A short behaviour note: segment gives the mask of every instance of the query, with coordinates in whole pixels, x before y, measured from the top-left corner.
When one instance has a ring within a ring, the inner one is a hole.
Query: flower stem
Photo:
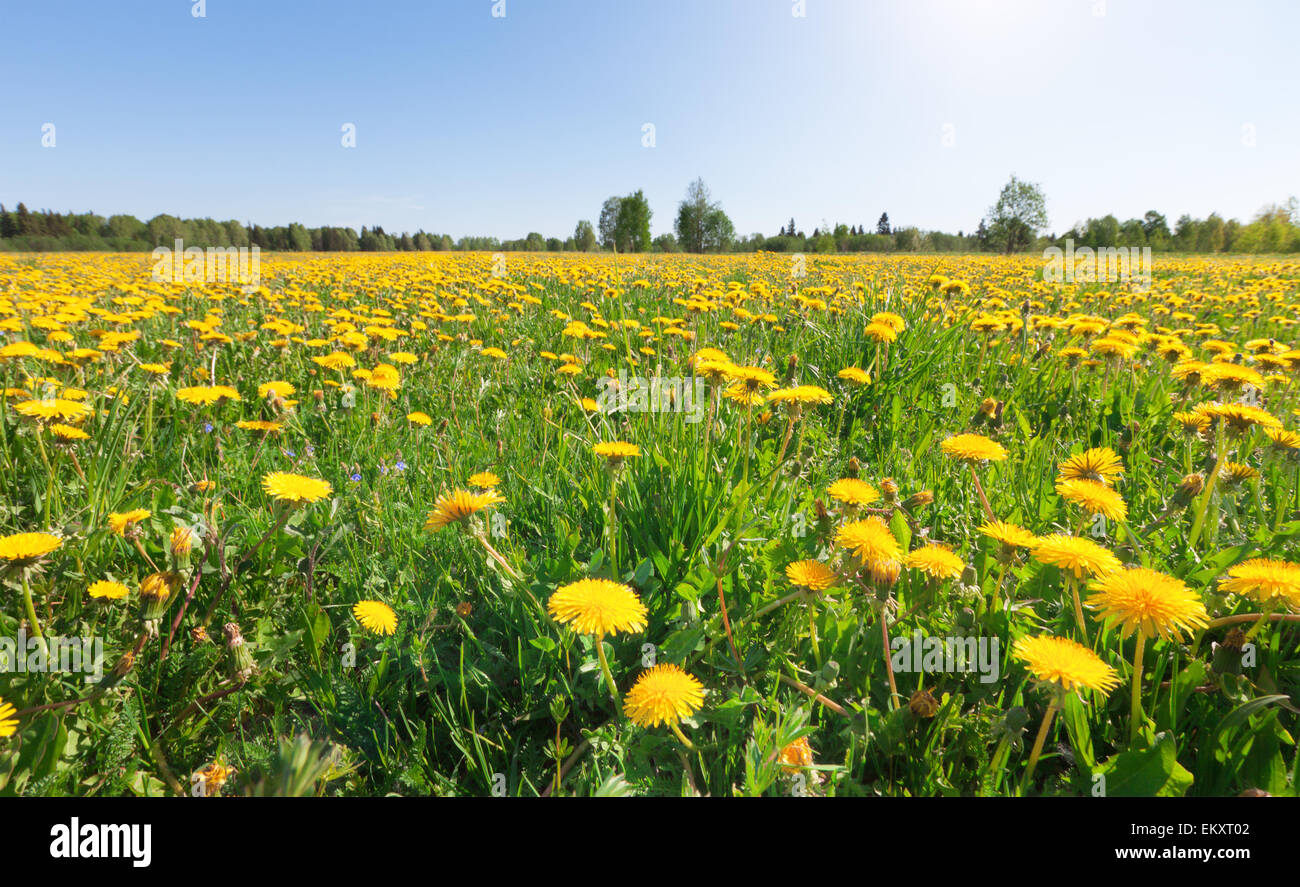
[[[1045,713],[1035,740],[1027,766],[1021,782],[1020,793],[1023,797],[1029,786],[1040,756],[1055,713],[1061,704],[1061,696],[1059,692],[1053,699]]]
[[[603,675],[612,698],[619,718],[623,717],[622,705],[603,647],[603,634],[596,636],[596,644],[599,660]]]
[[[692,742],[685,736],[676,722],[670,723],[670,728],[684,746],[690,751],[695,751],[696,749]]]
[[[1067,580],[1071,590],[1076,620],[1079,632],[1082,638],[1082,643],[1087,647],[1088,641],[1086,623],[1078,590],[1078,581],[1075,577],[1071,576]]]
[[[1188,550],[1193,549],[1201,533],[1210,500],[1215,490],[1217,480],[1227,459],[1228,453],[1227,447],[1222,438],[1222,432],[1220,431],[1219,453],[1214,468],[1206,482],[1205,490],[1197,504],[1192,527],[1188,537]]]
[[[26,612],[33,634],[36,638],[43,638],[43,636],[31,594],[29,580],[25,569],[22,573],[22,588]]]
[[[1144,632],[1140,630],[1137,633],[1136,647],[1134,652],[1132,682],[1131,687],[1131,706],[1130,745],[1136,742],[1140,724],[1142,720],[1141,700],[1140,696],[1141,692],[1142,661],[1146,637]]]
[[[884,656],[890,691],[890,709],[898,709],[898,693],[891,658],[891,648],[886,615],[882,607],[879,617],[881,625],[884,648]]]

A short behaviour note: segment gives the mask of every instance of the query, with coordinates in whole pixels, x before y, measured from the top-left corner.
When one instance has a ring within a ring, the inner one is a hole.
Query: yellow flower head
[[[581,634],[602,636],[619,632],[633,632],[645,630],[647,609],[631,587],[605,579],[584,579],[559,587],[548,600],[548,610],[557,621],[570,625]]]
[[[625,458],[641,456],[639,447],[630,443],[620,441],[599,443],[593,446],[594,455],[605,457],[611,464],[618,464]]]
[[[821,591],[834,585],[840,580],[837,574],[824,564],[814,559],[792,562],[786,568],[786,576],[793,585],[805,588],[814,591]]]
[[[887,524],[879,517],[873,516],[866,519],[845,524],[837,532],[836,541],[840,546],[856,556],[865,565],[880,562],[901,563],[902,555],[897,541]]]
[[[54,420],[71,421],[80,420],[90,415],[92,411],[86,404],[71,400],[50,398],[39,400],[28,400],[15,404],[14,409],[23,416],[46,422]]]
[[[221,385],[213,386],[198,386],[178,389],[175,396],[184,402],[196,405],[210,405],[224,399],[238,401],[242,398],[235,389],[229,386]]]
[[[814,756],[808,740],[805,736],[786,746],[782,751],[779,758],[783,771],[789,774],[793,774],[804,768],[814,766]]]
[[[1042,635],[1035,637],[1022,637],[1015,644],[1013,650],[1015,657],[1026,663],[1027,669],[1037,680],[1051,684],[1066,692],[1089,689],[1107,692],[1118,686],[1121,682],[1117,672],[1098,657],[1092,650],[1070,639]]]
[[[837,373],[837,377],[856,386],[864,386],[870,383],[870,375],[865,371],[857,367],[849,367],[841,370]]]
[[[0,537],[0,558],[15,566],[26,566],[37,561],[60,547],[63,542],[60,538],[47,533],[35,532],[33,533],[21,533]]]
[[[91,436],[82,429],[69,425],[57,423],[48,426],[48,430],[55,435],[58,440],[65,443],[82,440],[88,440]]]
[[[1233,566],[1228,571],[1228,578],[1220,582],[1220,588],[1224,591],[1252,597],[1266,605],[1278,598],[1294,608],[1300,607],[1300,564],[1275,559],[1255,558]]]
[[[767,395],[766,402],[781,404],[791,409],[807,404],[827,404],[833,402],[834,396],[818,386],[808,385],[802,385],[793,387],[774,390]]]
[[[11,704],[5,702],[0,697],[0,738],[5,738],[12,735],[16,732],[18,724],[15,707]]]
[[[624,706],[627,715],[637,726],[648,727],[675,723],[681,719],[690,716],[702,706],[704,693],[703,685],[694,677],[676,665],[661,664],[642,673],[625,697]]]
[[[878,490],[870,484],[857,478],[844,478],[836,481],[827,488],[828,495],[838,501],[855,506],[865,506],[880,500],[881,496]]]
[[[1007,450],[998,443],[978,434],[965,433],[952,436],[940,443],[942,452],[961,461],[973,463],[983,461],[1004,461],[1008,456]]]
[[[980,533],[985,536],[1001,543],[1007,549],[1028,548],[1034,545],[1037,540],[1037,536],[1025,529],[1015,524],[999,521],[987,522],[979,528]]]
[[[1053,534],[1037,538],[1032,548],[1032,554],[1035,559],[1045,564],[1054,565],[1078,578],[1086,574],[1101,575],[1121,569],[1121,563],[1115,555],[1091,540],[1063,534]]]
[[[353,614],[358,621],[366,630],[379,635],[394,635],[397,623],[397,617],[394,611],[387,605],[381,602],[368,600],[356,603],[353,608]]]
[[[491,472],[479,472],[470,476],[468,480],[469,485],[483,489],[493,489],[499,486],[501,482],[499,477]]]
[[[913,550],[907,557],[906,565],[936,579],[951,579],[960,576],[965,568],[965,563],[961,557],[942,545],[932,544]]]
[[[1060,465],[1058,477],[1058,481],[1078,480],[1083,481],[1090,481],[1106,485],[1112,484],[1124,471],[1119,455],[1107,447],[1089,449],[1081,453],[1071,456]]]
[[[1097,619],[1122,625],[1122,637],[1127,637],[1136,629],[1146,636],[1179,640],[1182,632],[1207,627],[1208,618],[1202,599],[1180,580],[1148,568],[1136,567],[1109,573],[1095,580],[1090,587],[1098,593],[1089,596],[1086,602],[1089,607],[1100,610]]]
[[[1122,497],[1117,491],[1103,483],[1087,480],[1059,480],[1056,486],[1058,494],[1064,499],[1077,505],[1090,514],[1101,514],[1111,520],[1121,521],[1127,518],[1127,506]]]
[[[503,502],[505,498],[492,489],[482,493],[474,493],[464,490],[456,490],[437,499],[433,510],[428,517],[424,526],[426,530],[433,531],[439,530],[453,522],[464,522],[481,509]]]
[[[277,502],[285,502],[295,504],[316,502],[332,494],[332,487],[329,482],[284,472],[273,472],[264,476],[263,485],[264,491]]]
[[[108,580],[99,580],[91,585],[88,590],[89,596],[94,599],[117,600],[126,597],[129,592],[127,586],[121,583]]]
[[[108,518],[110,527],[115,534],[122,536],[132,527],[136,524],[151,517],[151,512],[145,509],[134,509],[124,513],[109,513]]]

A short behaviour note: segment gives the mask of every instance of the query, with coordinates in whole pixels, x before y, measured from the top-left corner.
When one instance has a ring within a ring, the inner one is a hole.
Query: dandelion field
[[[1149,290],[1095,282],[1045,283],[1037,257],[633,256],[429,254],[264,257],[259,287],[155,281],[145,257],[107,254],[0,255],[0,572],[0,701],[0,795],[807,795],[811,796],[1296,795],[1300,672],[1300,336],[1300,264],[1264,258],[1160,258]],[[57,638],[102,639],[103,667],[95,676],[52,667]],[[922,639],[973,652],[953,659]]]

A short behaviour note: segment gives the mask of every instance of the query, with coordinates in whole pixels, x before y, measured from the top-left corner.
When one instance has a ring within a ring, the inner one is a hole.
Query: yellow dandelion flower
[[[548,610],[557,621],[571,625],[578,633],[600,636],[621,632],[636,632],[645,630],[648,611],[633,589],[626,585],[603,579],[584,579],[559,587],[548,600]]]
[[[1107,485],[1113,484],[1118,477],[1123,474],[1124,469],[1120,457],[1109,447],[1092,448],[1068,458],[1059,466],[1058,481],[1075,480],[1090,481]]]
[[[870,484],[857,478],[844,478],[836,481],[827,488],[827,494],[835,500],[854,506],[865,506],[880,500],[881,496],[878,490]]]
[[[122,537],[134,525],[151,517],[151,512],[146,509],[134,509],[124,513],[109,513],[108,522],[113,533]]]
[[[1038,537],[1029,531],[1015,524],[999,521],[987,522],[979,528],[980,534],[999,542],[1007,548],[1029,548],[1035,544]]]
[[[358,622],[369,632],[379,635],[393,635],[397,625],[397,617],[394,611],[387,605],[378,601],[367,600],[356,603],[353,608],[353,613]]]
[[[1090,586],[1096,593],[1087,598],[1086,605],[1100,611],[1096,618],[1109,624],[1116,623],[1122,626],[1121,637],[1128,637],[1135,629],[1152,638],[1180,639],[1182,632],[1206,627],[1209,621],[1202,599],[1180,580],[1147,568],[1134,567],[1109,573],[1093,581]]]
[[[949,549],[937,544],[932,544],[917,549],[909,553],[906,560],[906,565],[936,579],[951,579],[960,576],[965,568],[965,563],[961,557]]]
[[[1032,548],[1032,556],[1040,562],[1058,567],[1063,571],[1068,571],[1077,579],[1085,574],[1102,575],[1121,569],[1121,563],[1115,555],[1091,540],[1063,534],[1052,534],[1037,538]]]
[[[472,475],[468,478],[469,485],[483,489],[493,489],[499,486],[501,482],[499,477],[491,472],[479,472]]]
[[[823,563],[814,559],[809,559],[790,563],[786,568],[786,576],[793,585],[820,592],[840,582],[838,575]]]
[[[272,472],[264,476],[262,481],[265,492],[277,502],[300,503],[312,503],[325,498],[333,492],[331,483],[323,480],[310,478],[295,474],[283,472]]]
[[[694,677],[676,665],[662,664],[643,672],[625,697],[624,705],[627,716],[637,725],[643,727],[652,727],[661,724],[675,724],[683,718],[690,717],[703,705],[704,686]]]
[[[941,442],[941,451],[963,462],[994,461],[1004,461],[1008,456],[1007,450],[998,443],[978,434],[965,433],[952,436]]]
[[[122,599],[128,595],[129,591],[127,586],[118,582],[107,580],[100,580],[89,586],[88,591],[89,596],[94,599],[115,600]]]
[[[58,549],[63,541],[58,537],[44,532],[33,532],[8,535],[0,538],[0,559],[7,561],[16,566],[26,566]]]
[[[1266,605],[1278,599],[1282,600],[1292,607],[1300,607],[1300,564],[1274,559],[1254,558],[1228,568],[1228,578],[1220,581],[1220,590],[1252,597]]]
[[[1063,480],[1057,482],[1056,491],[1060,496],[1070,502],[1079,506],[1090,514],[1101,514],[1111,520],[1121,521],[1127,519],[1127,506],[1122,497],[1116,490],[1102,483],[1089,480]]]
[[[1055,685],[1065,692],[1086,689],[1108,692],[1121,684],[1118,673],[1091,650],[1074,640],[1046,635],[1034,637],[1022,637],[1014,645],[1013,654],[1024,663],[1031,674],[1039,681]]]
[[[898,543],[888,526],[880,517],[873,516],[866,519],[845,524],[837,532],[836,541],[840,546],[856,556],[862,563],[868,565],[878,562],[901,563],[902,556]]]
[[[492,489],[482,493],[473,493],[466,490],[456,490],[437,499],[433,510],[427,518],[424,528],[430,531],[437,531],[454,522],[466,522],[471,516],[484,508],[503,502],[505,498]]]

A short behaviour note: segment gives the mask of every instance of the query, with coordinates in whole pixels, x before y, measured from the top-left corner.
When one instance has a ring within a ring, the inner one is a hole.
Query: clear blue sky
[[[191,0],[0,1],[0,201],[32,208],[248,220],[269,225],[291,221],[516,238],[532,231],[567,237],[580,217],[595,221],[604,197],[643,188],[651,202],[654,234],[668,231],[688,181],[702,175],[741,233],[775,232],[791,215],[805,232],[825,221],[873,226],[883,210],[894,223],[952,231],[973,229],[1011,173],[1044,186],[1053,230],[1111,211],[1126,219],[1154,208],[1168,215],[1221,213],[1246,220],[1263,205],[1300,192],[1300,67],[1295,60],[1300,4],[1291,0],[804,0],[805,17],[795,17],[796,0],[505,0],[505,18],[492,17],[494,0],[399,2],[206,0],[206,18],[193,18]],[[342,124],[356,124],[357,148],[340,147]],[[55,148],[40,145],[44,123],[55,123]],[[655,148],[642,147],[644,123],[655,125]]]

